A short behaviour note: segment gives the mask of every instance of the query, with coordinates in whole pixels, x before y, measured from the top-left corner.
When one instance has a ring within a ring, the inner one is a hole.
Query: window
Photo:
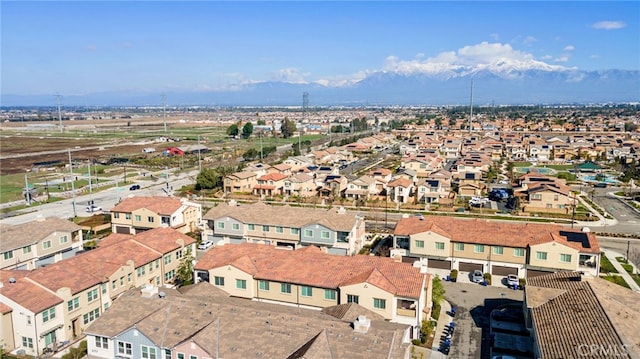
[[[104,283],[102,285],[102,293],[105,294],[107,293],[107,285],[108,284]]]
[[[131,218],[131,214],[130,213],[126,213],[125,215],[125,219],[128,220],[132,219]]]
[[[539,260],[547,260],[547,252],[536,251],[536,259]]]
[[[532,194],[531,199],[534,200],[540,200],[542,199],[542,195],[540,194]]]
[[[75,297],[67,302],[68,310],[69,312],[78,308],[79,306],[79,297]]]
[[[269,291],[269,282],[264,280],[259,280],[259,289],[265,291]]]
[[[8,251],[3,253],[4,260],[9,260],[13,258],[13,251]]]
[[[111,213],[113,214],[113,218],[118,219],[119,219],[119,214],[120,213],[116,212]]]
[[[168,255],[164,257],[164,264],[166,265],[170,264],[172,260],[171,255]]]
[[[336,290],[326,289],[324,291],[324,299],[327,300],[336,300]]]
[[[224,286],[224,277],[215,276],[214,279],[214,284],[217,286]]]
[[[100,316],[99,309],[96,309],[92,311],[83,315],[83,322],[85,325],[93,321],[99,317]]]
[[[307,229],[305,229],[304,234],[305,237],[313,237],[313,230]]]
[[[33,339],[28,337],[22,337],[22,346],[26,348],[33,348]]]
[[[150,216],[148,216],[148,222],[153,223],[154,221],[154,217]]]
[[[283,227],[279,226],[276,226],[275,229],[276,233],[283,233]]]
[[[141,345],[141,357],[144,359],[156,359],[156,348],[147,346]]]
[[[59,237],[60,244],[64,244],[68,242],[68,236],[66,235]]]
[[[198,359],[198,357],[194,355],[190,355],[189,358],[190,359]]]
[[[112,289],[116,289],[116,281],[114,281],[116,280],[112,281]]]
[[[322,231],[321,233],[321,237],[324,239],[330,239],[330,232],[326,231]]]
[[[142,266],[142,267],[137,268],[137,276],[140,277],[144,275],[145,275],[146,271],[146,266]]]
[[[374,298],[374,308],[379,309],[385,309],[386,307],[386,300],[384,299]]]
[[[422,240],[416,240],[415,242],[416,248],[424,248],[424,241]]]
[[[262,227],[262,231],[265,232],[269,232],[269,230],[270,230],[268,225],[263,225]]]
[[[311,297],[312,295],[312,287],[304,286],[302,286],[301,295],[304,297]]]
[[[166,272],[164,277],[166,282],[168,282],[175,277],[175,270],[171,270],[167,272]]]
[[[502,255],[504,251],[504,248],[501,246],[495,246],[492,248],[493,254],[498,255]]]
[[[484,245],[475,244],[474,247],[474,252],[477,253],[484,253]]]
[[[514,256],[517,257],[524,257],[525,253],[525,252],[524,248],[514,248]]]
[[[294,235],[299,235],[300,231],[298,228],[291,228],[290,231],[291,234]]]
[[[95,339],[95,346],[98,348],[108,349],[108,338],[104,337],[96,336]]]
[[[53,307],[49,309],[42,312],[43,322],[44,323],[48,322],[50,320],[55,318],[55,307]]]
[[[225,223],[220,221],[218,222],[216,222],[216,227],[219,229],[224,229],[225,227]]]
[[[236,279],[236,288],[239,289],[246,289],[246,280],[240,279]]]
[[[128,273],[127,277],[128,279],[129,284],[132,280],[132,274],[130,273]]]
[[[26,254],[31,253],[32,249],[31,250],[31,246],[25,246],[27,247],[23,247],[22,250],[23,254]]]
[[[287,283],[281,283],[281,292],[284,293],[291,294],[291,284]]]
[[[141,216],[139,215],[135,215],[135,220],[136,222],[140,222],[141,220]]]
[[[558,201],[559,200],[559,196],[558,195],[554,195],[554,201]]]
[[[166,349],[164,350],[165,354],[165,359],[172,359],[172,354],[170,349]]]
[[[571,261],[571,257],[573,257],[569,254],[560,254],[560,261],[566,263],[570,263]]]
[[[176,259],[178,260],[182,258],[183,254],[182,255],[182,250],[177,250],[176,253]]]
[[[438,250],[444,250],[445,248],[445,243],[443,242],[435,242],[435,249]]]
[[[454,246],[454,250],[457,251],[464,251],[464,243],[455,243]]]
[[[234,230],[238,230],[240,229],[240,225],[237,223],[233,223],[232,225],[232,229]]]
[[[153,262],[149,263],[149,272],[152,272],[153,270]],[[125,277],[121,277],[121,284],[122,282],[124,278]]]
[[[177,353],[177,359],[185,359],[185,355],[182,353]]]
[[[352,295],[348,294],[347,297],[347,303],[354,303],[358,304],[359,302],[359,296],[355,295]]]
[[[49,240],[42,242],[43,249],[47,249],[51,248],[51,241]]]
[[[132,344],[127,342],[118,341],[117,345],[118,349],[118,354],[126,355],[127,356],[131,356],[132,354]]]
[[[255,229],[255,225],[253,224],[248,224],[248,230],[250,231],[254,231]]]

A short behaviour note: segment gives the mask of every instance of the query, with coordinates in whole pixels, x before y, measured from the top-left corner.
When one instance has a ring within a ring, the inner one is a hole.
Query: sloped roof
[[[3,295],[34,313],[38,313],[46,309],[63,302],[61,298],[31,281],[26,277],[27,271],[12,271],[0,270],[0,279],[3,283],[3,287],[0,290],[0,295]],[[9,283],[10,278],[16,279],[15,283]]]
[[[33,244],[57,231],[62,232],[74,232],[78,231],[82,228],[69,220],[56,217],[49,217],[16,225],[6,224],[0,225],[0,238],[2,238],[2,243],[1,250],[4,251],[24,247]]]
[[[126,198],[111,209],[112,212],[117,212],[130,213],[140,209],[145,208],[157,214],[170,215],[174,213],[183,206],[180,198],[170,197],[161,197],[157,196],[153,197],[135,196]]]

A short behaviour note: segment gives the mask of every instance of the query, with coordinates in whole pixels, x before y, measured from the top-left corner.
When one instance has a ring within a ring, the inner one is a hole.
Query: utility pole
[[[469,133],[473,132],[472,131],[473,108],[473,77],[471,80],[470,100],[470,108],[469,127]]]
[[[200,140],[200,135],[198,135],[198,164],[199,172],[201,172],[202,171],[201,160]]]
[[[163,118],[164,130],[165,134],[167,132],[166,115],[166,94],[163,93],[161,97],[162,97],[163,107]]]
[[[73,197],[72,203],[73,207],[74,217],[75,219],[77,216],[76,203],[75,196],[74,179],[73,172],[72,168],[73,168],[72,164],[70,148],[68,150],[69,164],[70,172],[69,170],[71,183],[72,193],[72,199]]]
[[[626,260],[629,261],[630,244],[630,241],[627,241],[627,247],[626,256]]]
[[[27,174],[24,175],[25,181],[25,197],[26,203],[29,207],[31,204],[31,193],[28,185]]]
[[[62,96],[58,94],[55,95],[56,99],[57,107],[58,111],[58,115],[60,130],[61,134],[63,131],[63,129],[61,117],[61,105],[60,101]]]
[[[91,195],[92,191],[92,185],[91,168],[91,162],[89,162],[88,165],[88,170],[89,188],[89,192]]]
[[[260,132],[260,158],[262,162],[263,156],[263,146],[262,135],[263,133],[261,129]]]

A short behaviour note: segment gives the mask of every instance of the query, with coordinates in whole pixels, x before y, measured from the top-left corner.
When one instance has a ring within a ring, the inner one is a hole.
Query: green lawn
[[[603,273],[618,273],[618,272],[611,262],[606,256],[604,253],[601,253],[601,267],[600,271]]]
[[[601,276],[601,278],[606,280],[612,283],[620,285],[626,288],[630,288],[629,284],[620,276],[618,275],[603,275],[605,276]]]
[[[525,161],[521,161],[519,162],[513,162],[515,168],[516,167],[528,167],[532,166],[532,163],[530,162]]]

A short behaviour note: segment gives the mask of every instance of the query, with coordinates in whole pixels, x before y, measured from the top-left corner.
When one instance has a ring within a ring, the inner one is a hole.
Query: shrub
[[[492,275],[489,273],[484,273],[483,276],[484,280],[486,281],[488,285],[491,285],[492,281]]]
[[[457,269],[453,269],[452,271],[451,269],[450,277],[451,281],[455,282],[457,279],[458,275],[458,271]]]
[[[523,288],[526,286],[526,279],[524,278],[519,278],[519,286]]]
[[[84,340],[80,342],[78,348],[74,347],[70,348],[69,353],[62,356],[62,359],[79,359],[84,357],[87,353],[87,342],[88,341]]]

